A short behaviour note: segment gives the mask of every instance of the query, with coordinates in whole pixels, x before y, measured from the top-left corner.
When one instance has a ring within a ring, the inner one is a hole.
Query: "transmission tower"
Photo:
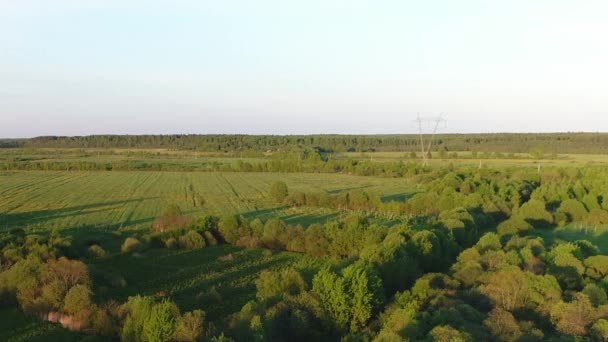
[[[446,121],[442,118],[442,114],[436,117],[422,117],[418,114],[416,121],[418,125],[419,133],[420,145],[422,156],[422,165],[427,166],[430,158],[432,157],[431,153],[433,141],[436,134],[441,125],[445,125]]]

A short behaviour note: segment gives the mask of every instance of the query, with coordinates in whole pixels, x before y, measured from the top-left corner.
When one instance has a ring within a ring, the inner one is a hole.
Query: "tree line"
[[[417,134],[406,134],[402,135],[288,135],[284,136],[274,135],[118,135],[68,136],[47,136],[24,139],[8,139],[0,140],[0,147],[43,147],[66,148],[166,148],[215,152],[220,151],[288,151],[303,148],[315,148],[325,152],[395,151],[420,151],[420,140]],[[486,134],[438,134],[435,143],[437,151],[444,150],[448,151],[513,152],[526,153],[535,147],[540,146],[550,153],[608,153],[608,134],[604,133],[490,133]]]

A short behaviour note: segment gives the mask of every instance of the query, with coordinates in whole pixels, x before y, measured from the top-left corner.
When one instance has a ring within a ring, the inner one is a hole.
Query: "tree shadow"
[[[292,225],[302,225],[303,227],[307,227],[314,224],[323,224],[339,216],[339,213],[335,212],[334,213],[322,214],[323,215],[309,214],[294,214],[281,217],[280,219],[287,224]]]
[[[392,202],[405,202],[416,194],[417,193],[397,193],[395,194],[387,195],[383,196],[380,198],[383,203]]]
[[[343,188],[331,190],[329,190],[325,191],[329,194],[337,194],[342,192],[354,190],[363,189],[371,187],[371,185],[363,185],[361,186],[356,186]]]
[[[592,229],[580,229],[570,226],[569,227],[557,228],[546,232],[537,230],[537,235],[543,238],[547,246],[551,246],[561,241],[568,242],[573,242],[579,240],[586,240],[597,246],[601,254],[608,254],[608,231],[596,232]]]
[[[255,281],[261,271],[285,266],[302,257],[293,253],[280,253],[266,257],[264,249],[247,249],[226,245],[207,247],[191,251],[160,249],[151,249],[144,252],[138,258],[128,254],[120,254],[104,259],[97,259],[92,262],[96,271],[96,287],[107,287],[107,277],[113,275],[123,276],[128,285],[123,288],[112,288],[99,296],[102,301],[113,299],[123,301],[134,295],[153,295],[161,294],[172,299],[185,311],[204,307],[211,320],[216,320],[231,313],[239,311],[244,304],[255,298]],[[215,286],[221,295],[220,303],[208,307],[200,295],[207,291]],[[231,260],[221,260],[225,255],[232,255]]]
[[[154,197],[150,198],[140,198],[124,200],[104,202],[87,204],[57,209],[42,210],[19,213],[8,213],[0,214],[0,227],[15,226],[46,222],[54,219],[79,216],[97,212],[107,211],[112,209],[112,207],[134,202],[142,202],[149,199],[154,199]]]
[[[289,208],[289,206],[285,205],[281,206],[280,206],[269,208],[254,210],[246,212],[241,213],[238,215],[245,217],[246,219],[250,219],[266,217],[278,211],[280,211]]]

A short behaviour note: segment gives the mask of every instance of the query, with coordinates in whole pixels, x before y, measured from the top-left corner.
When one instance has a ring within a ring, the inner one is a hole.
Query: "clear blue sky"
[[[0,137],[24,137],[53,134],[58,135],[164,133],[241,133],[264,134],[350,133],[414,133],[416,112],[428,115],[445,113],[447,132],[608,131],[608,0],[420,1],[242,0],[140,1],[118,0],[0,0]]]

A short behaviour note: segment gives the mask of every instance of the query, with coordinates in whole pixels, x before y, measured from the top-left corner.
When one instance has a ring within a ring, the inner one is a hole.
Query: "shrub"
[[[257,292],[256,297],[261,300],[264,300],[285,295],[296,295],[306,290],[306,283],[298,272],[292,268],[287,268],[280,271],[262,271],[256,283]]]
[[[96,244],[94,244],[89,247],[87,251],[89,256],[93,258],[97,258],[105,256],[106,252],[102,247]]]
[[[284,182],[280,181],[279,181],[272,183],[270,190],[270,195],[275,201],[279,203],[283,203],[283,202],[288,195],[288,190],[287,186]]]
[[[284,182],[277,181],[279,182],[274,182],[270,187],[270,195],[275,201],[279,203],[283,203],[283,202],[289,193],[289,191],[287,188],[287,184]]]
[[[175,238],[171,237],[165,241],[165,246],[170,249],[176,249],[179,247],[179,243],[178,242]]]
[[[202,310],[194,310],[194,311],[186,313],[177,321],[176,328],[173,338],[175,341],[192,342],[197,341],[201,336],[203,332],[203,325],[205,314]]]
[[[193,249],[197,249],[205,247],[205,241],[201,235],[197,231],[192,230],[187,233],[179,238],[179,245],[181,248],[193,250]]]
[[[237,218],[233,215],[229,215],[221,218],[219,222],[218,228],[221,235],[224,240],[229,243],[233,244],[237,241],[239,237],[238,230],[239,226],[239,222]]]
[[[131,237],[127,237],[121,247],[121,251],[124,253],[131,253],[136,252],[141,250],[142,246],[139,240],[135,238]]]
[[[185,216],[183,214],[178,205],[172,204],[165,208],[165,209],[161,215],[157,217],[153,223],[152,228],[157,231],[165,231],[169,229],[186,227],[189,223],[189,219]]]

